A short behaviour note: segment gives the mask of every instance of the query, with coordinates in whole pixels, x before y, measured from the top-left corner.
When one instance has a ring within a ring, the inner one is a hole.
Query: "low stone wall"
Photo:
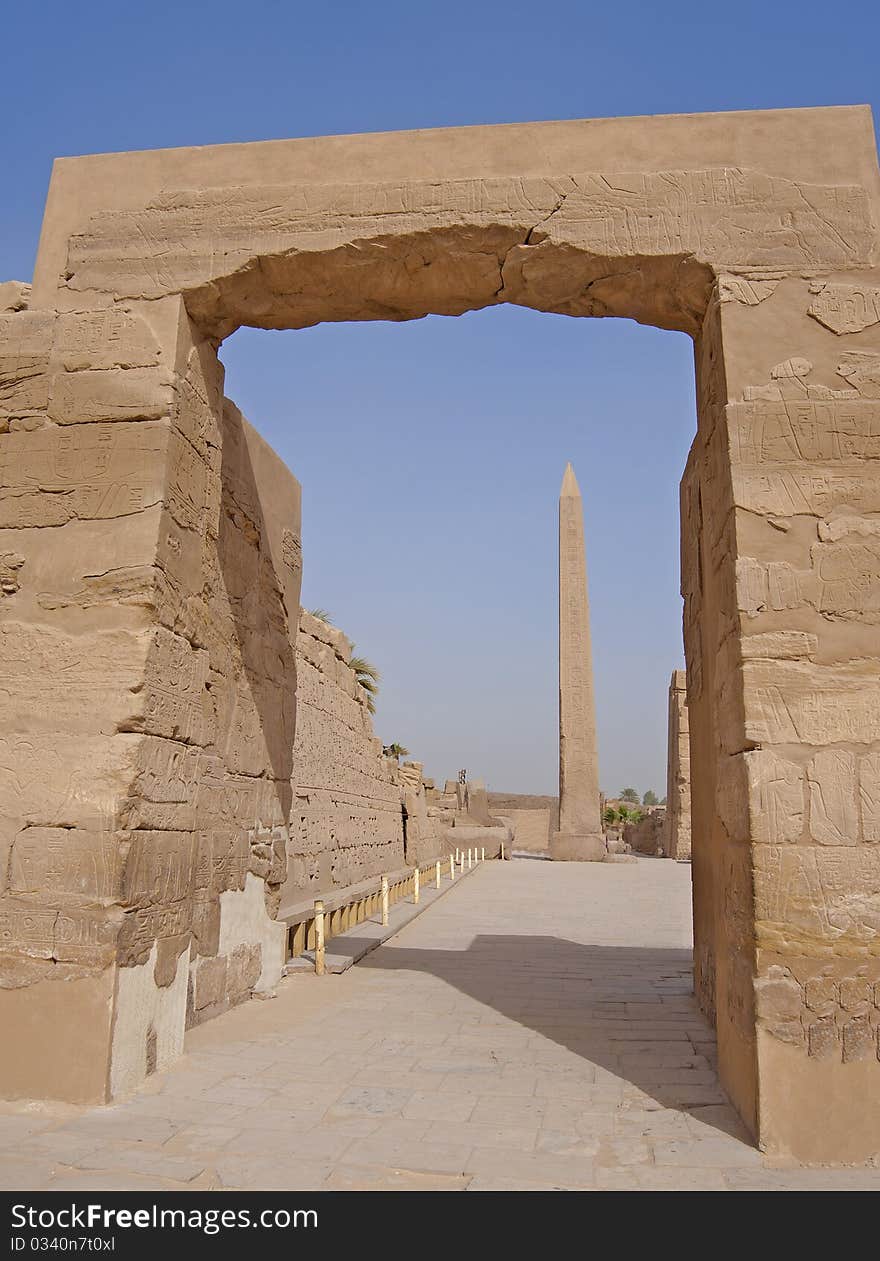
[[[489,792],[488,802],[491,813],[508,821],[513,833],[512,848],[531,853],[549,853],[550,835],[559,828],[559,806],[557,797],[525,794],[512,794]]]
[[[532,853],[548,853],[551,828],[551,810],[545,809],[505,809],[502,816],[509,824],[513,833],[512,845],[514,849]]]

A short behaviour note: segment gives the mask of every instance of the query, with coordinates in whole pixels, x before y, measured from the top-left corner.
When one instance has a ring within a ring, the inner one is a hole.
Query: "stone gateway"
[[[880,351],[878,237],[880,182],[870,112],[862,107],[533,124],[235,145],[64,159],[53,170],[32,291],[8,284],[0,292],[0,600],[3,676],[0,692],[0,935],[3,951],[1,1086],[6,1095],[101,1100],[126,1089],[180,1047],[192,961],[225,957],[216,988],[271,984],[282,963],[276,910],[291,814],[300,564],[298,485],[224,397],[217,346],[240,325],[297,329],[319,322],[452,315],[506,301],[571,316],[625,316],[694,338],[699,425],[682,483],[682,556],[691,763],[697,994],[717,1029],[722,1083],[763,1147],[809,1161],[861,1161],[880,1151],[880,684],[876,582],[880,557]]]

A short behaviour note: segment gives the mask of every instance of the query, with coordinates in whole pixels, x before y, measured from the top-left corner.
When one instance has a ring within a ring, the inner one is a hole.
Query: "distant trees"
[[[634,824],[640,822],[643,816],[641,810],[637,808],[631,808],[625,805],[621,805],[617,809],[607,806],[602,817],[607,827],[617,824],[622,827],[630,823]]]
[[[656,793],[650,789],[644,793],[642,800],[642,804],[647,807],[653,807],[658,805],[658,799]]]
[[[410,751],[401,744],[395,742],[391,744],[383,747],[383,754],[387,757],[393,757],[399,762],[400,758],[409,755]]]
[[[640,798],[638,793],[634,787],[627,787],[623,789],[619,795],[619,800],[631,803],[636,805],[640,805]]]

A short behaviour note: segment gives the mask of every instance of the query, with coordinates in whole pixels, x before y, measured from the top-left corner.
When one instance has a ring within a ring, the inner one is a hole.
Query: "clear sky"
[[[281,334],[241,330],[222,347],[229,393],[299,476],[304,489],[304,604],[325,607],[383,672],[376,733],[405,744],[441,779],[465,766],[501,791],[553,792],[556,784],[556,502],[566,459],[574,463],[585,501],[602,787],[611,795],[627,784],[664,793],[666,692],[670,671],[682,663],[678,561],[678,481],[696,425],[690,340],[620,320],[570,320],[506,306],[453,319],[333,326]],[[857,103],[879,104],[880,6],[867,0],[830,6],[817,0],[620,2],[559,0],[548,9],[518,0],[299,3],[292,0],[214,0],[42,1],[4,5],[2,27],[6,66],[0,142],[4,186],[0,209],[0,278],[30,279],[52,158],[81,153],[340,133],[548,119]]]

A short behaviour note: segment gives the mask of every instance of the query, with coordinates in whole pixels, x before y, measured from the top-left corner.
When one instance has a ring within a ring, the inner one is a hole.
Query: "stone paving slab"
[[[485,863],[342,975],[288,977],[272,1001],[248,1003],[188,1033],[184,1058],[125,1102],[89,1109],[34,1104],[0,1105],[0,1188],[26,1190],[202,1189],[597,1190],[880,1190],[880,1168],[809,1169],[772,1164],[755,1149],[716,1080],[714,1039],[691,996],[690,868],[682,864],[642,858],[633,864]]]

